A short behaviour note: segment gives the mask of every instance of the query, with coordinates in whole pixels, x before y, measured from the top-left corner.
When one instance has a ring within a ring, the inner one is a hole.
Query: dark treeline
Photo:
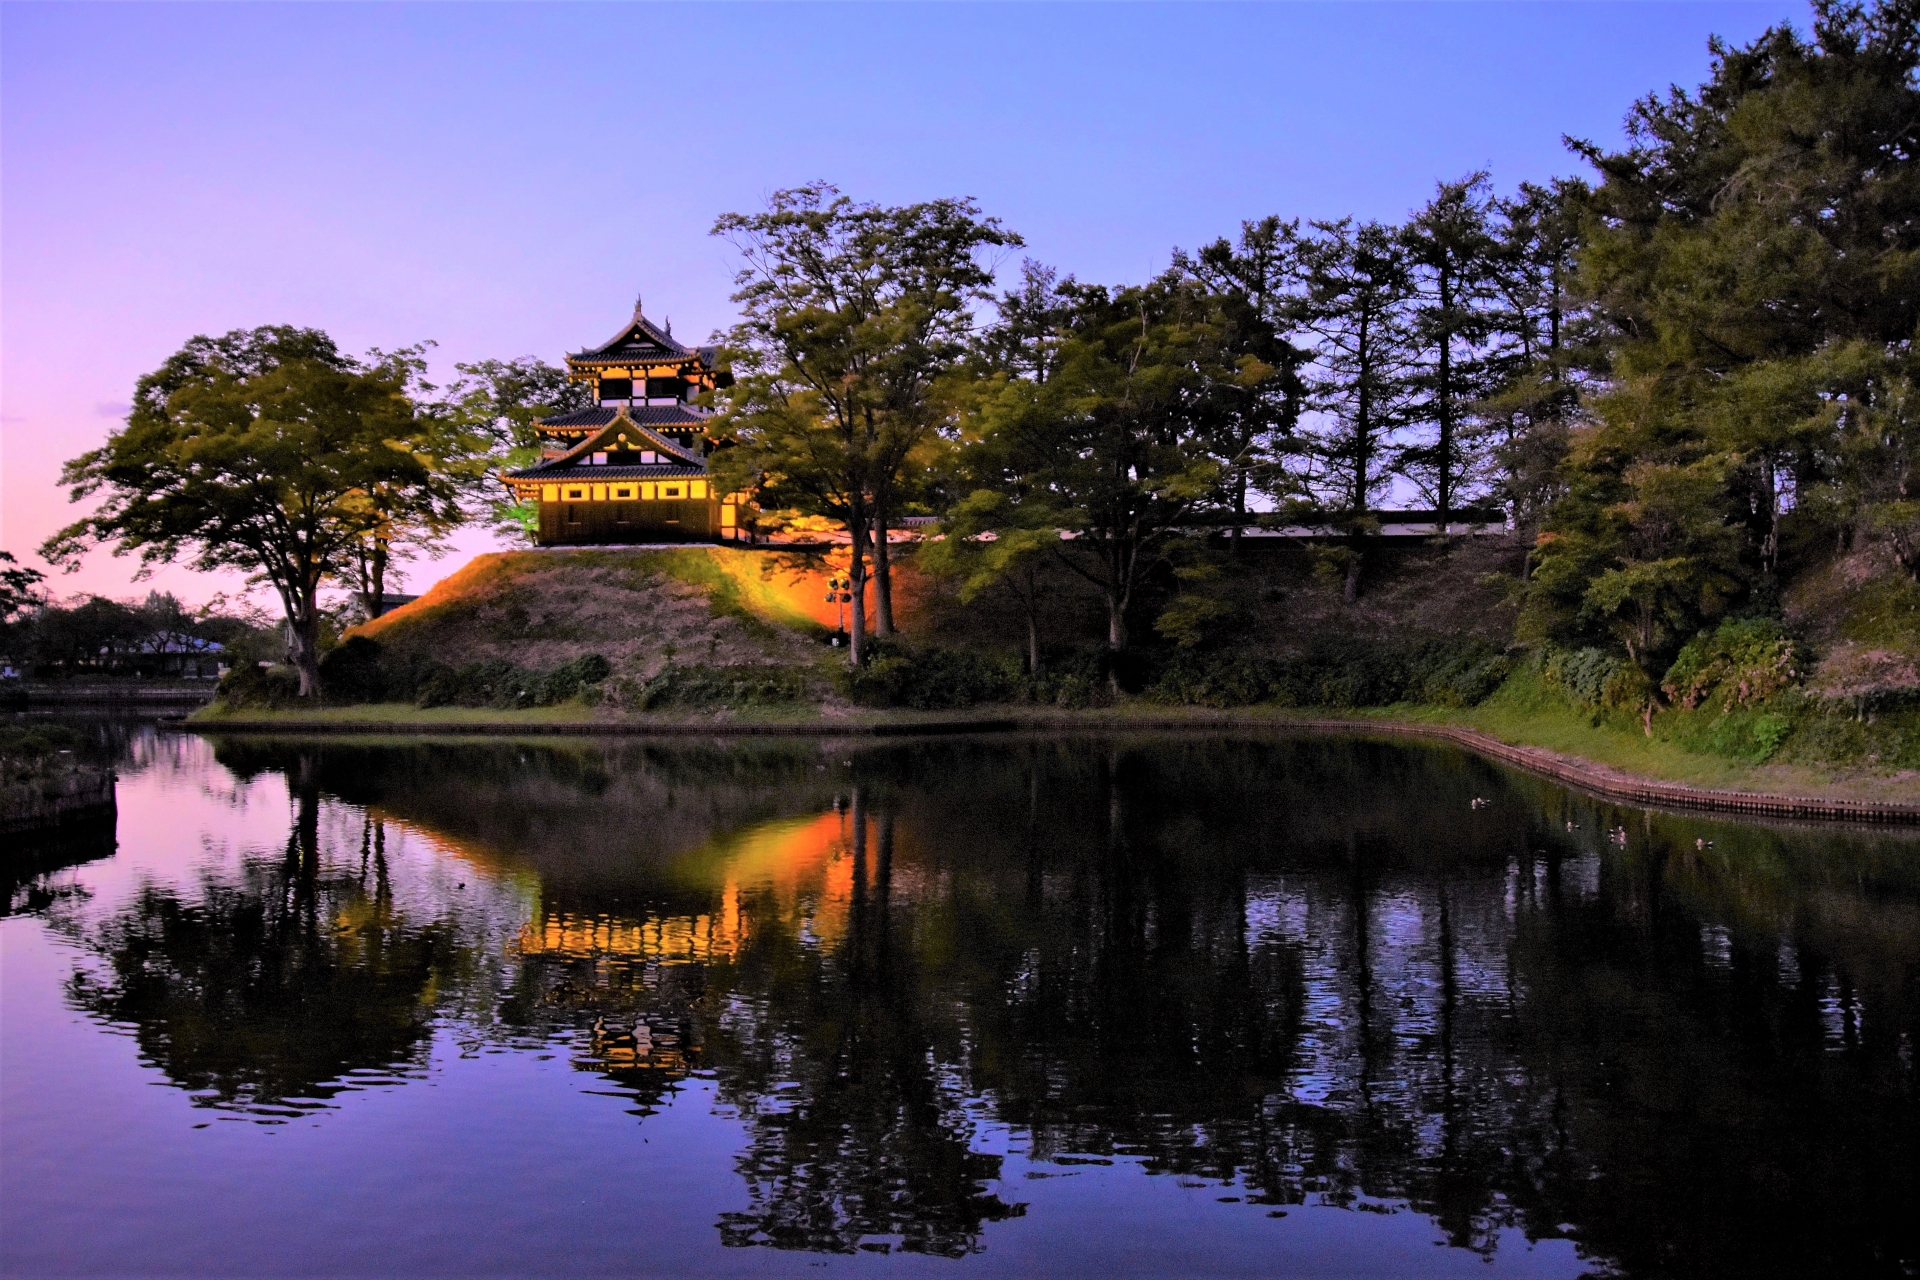
[[[285,652],[283,638],[259,611],[217,599],[201,609],[190,609],[169,592],[150,592],[143,601],[122,601],[91,595],[62,604],[26,593],[0,621],[0,663],[22,676],[71,678],[79,676],[212,677],[233,664],[277,660]]]
[[[1598,176],[1499,190],[1484,172],[1445,181],[1402,223],[1261,218],[1189,252],[1145,285],[1091,285],[1027,260],[1014,287],[994,292],[992,271],[1021,241],[966,200],[880,209],[820,184],[778,193],[763,214],[728,216],[717,227],[744,255],[725,426],[734,445],[716,465],[769,507],[833,518],[852,535],[854,595],[872,578],[875,630],[893,631],[886,530],[905,513],[945,515],[950,536],[923,563],[1021,600],[1034,664],[1035,565],[1049,562],[1086,581],[1106,604],[1108,648],[1126,650],[1143,620],[1183,644],[1218,606],[1203,587],[1160,590],[1142,618],[1149,579],[1202,583],[1213,570],[1179,532],[1197,525],[1238,532],[1255,519],[1312,519],[1346,535],[1322,553],[1351,602],[1364,590],[1373,511],[1386,495],[1416,492],[1444,521],[1471,508],[1500,507],[1527,552],[1515,569],[1522,644],[1617,652],[1652,688],[1690,637],[1727,615],[1778,613],[1782,577],[1829,547],[1884,546],[1909,579],[1920,574],[1920,421],[1912,414],[1913,341],[1920,312],[1920,177],[1911,122],[1920,106],[1915,4],[1818,4],[1810,37],[1782,25],[1743,49],[1716,43],[1708,83],[1633,104],[1624,150],[1570,142]],[[856,662],[864,611],[852,609]]]

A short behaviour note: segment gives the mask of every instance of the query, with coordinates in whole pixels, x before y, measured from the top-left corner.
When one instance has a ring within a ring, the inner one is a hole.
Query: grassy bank
[[[1218,635],[1145,640],[1122,656],[1109,654],[1097,633],[1074,630],[1066,583],[1037,676],[1005,642],[1008,620],[922,583],[904,635],[877,643],[858,672],[827,642],[819,567],[783,554],[717,547],[504,553],[479,557],[418,601],[350,632],[321,662],[326,706],[302,708],[291,670],[238,668],[195,725],[375,733],[900,732],[1026,727],[1044,731],[1282,725],[1306,719],[1462,727],[1511,746],[1545,750],[1625,776],[1701,788],[1884,802],[1920,802],[1920,593],[1885,566],[1845,557],[1805,581],[1783,616],[1726,620],[1650,671],[1605,648],[1511,647],[1494,579],[1514,548],[1485,539],[1442,548],[1402,548],[1359,604],[1347,604],[1294,548],[1272,550],[1225,575]]]
[[[1801,764],[1751,764],[1691,749],[1678,742],[1596,718],[1554,700],[1517,678],[1476,708],[1438,707],[1406,703],[1371,709],[1289,708],[1265,705],[1222,710],[1125,697],[1106,707],[1072,710],[1021,705],[992,705],[940,712],[791,705],[700,712],[624,713],[577,703],[523,710],[457,707],[422,708],[395,702],[304,710],[240,711],[210,708],[189,718],[195,728],[346,729],[512,733],[576,730],[584,734],[703,730],[721,734],[741,731],[964,732],[971,726],[1069,732],[1154,729],[1185,730],[1264,728],[1283,730],[1306,721],[1345,720],[1357,726],[1400,724],[1458,726],[1515,746],[1540,748],[1626,776],[1711,789],[1878,802],[1920,802],[1920,773],[1823,768]]]
[[[1704,788],[1893,803],[1920,803],[1920,771],[1887,772],[1850,766],[1824,766],[1794,763],[1750,764],[1720,755],[1693,750],[1676,741],[1646,735],[1640,728],[1593,722],[1591,717],[1566,706],[1497,695],[1481,706],[1467,709],[1406,705],[1335,714],[1358,720],[1461,726],[1513,745],[1541,748],[1631,776]]]

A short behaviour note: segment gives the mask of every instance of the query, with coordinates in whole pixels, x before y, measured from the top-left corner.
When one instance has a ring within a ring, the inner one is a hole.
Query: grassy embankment
[[[198,723],[401,726],[413,729],[627,729],[653,726],[863,728],[1015,720],[1037,728],[1285,724],[1307,718],[1459,725],[1516,745],[1540,747],[1632,775],[1702,787],[1886,801],[1920,798],[1920,773],[1876,752],[1905,731],[1872,716],[1813,715],[1803,697],[1789,732],[1776,727],[1768,749],[1754,750],[1752,723],[1774,713],[1717,706],[1663,710],[1648,724],[1631,713],[1576,706],[1524,660],[1476,706],[1397,702],[1387,706],[1326,708],[1261,704],[1221,708],[1181,705],[1161,691],[1099,699],[1093,707],[993,701],[928,710],[861,705],[838,675],[840,652],[824,644],[830,619],[820,567],[735,548],[510,553],[480,557],[420,600],[350,634],[378,645],[380,674],[370,688],[350,664],[335,661],[335,688],[361,680],[360,693],[319,709],[218,703],[193,718]],[[1839,568],[1801,592],[1802,630],[1818,631],[1825,658],[1811,680],[1834,691],[1870,667],[1880,679],[1917,638],[1910,592],[1896,588],[1849,589]],[[967,640],[965,620],[935,603],[916,610],[910,629],[944,644]],[[1432,609],[1431,574],[1381,589],[1377,635],[1405,625],[1391,605],[1396,590]],[[1276,625],[1256,610],[1278,593],[1262,579],[1249,587],[1248,631],[1269,635]],[[586,683],[556,679],[589,653],[606,658],[606,677]],[[1305,579],[1288,585],[1280,609],[1317,608]],[[1463,585],[1480,575],[1477,561],[1460,569]],[[1915,715],[1910,709],[1891,717],[1896,726]]]

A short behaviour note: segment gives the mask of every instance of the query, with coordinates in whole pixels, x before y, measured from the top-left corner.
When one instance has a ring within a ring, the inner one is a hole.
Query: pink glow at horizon
[[[1090,281],[1140,280],[1164,265],[1173,245],[1196,246],[1261,215],[1403,217],[1441,180],[1487,167],[1499,189],[1581,169],[1560,143],[1562,133],[1613,143],[1633,97],[1705,76],[1709,34],[1745,42],[1773,21],[1807,21],[1799,4],[1120,7],[110,6],[0,5],[0,547],[40,569],[39,543],[76,514],[56,482],[61,461],[98,445],[119,422],[134,382],[193,335],[280,322],[323,328],[353,352],[435,339],[438,374],[459,360],[536,354],[549,360],[610,335],[644,290],[648,312],[696,339],[730,323],[731,250],[706,232],[720,213],[758,208],[772,190],[824,176],[856,198],[893,202],[968,194],[1028,239],[1027,253]],[[240,584],[170,565],[134,586],[134,563],[98,551],[52,589],[123,596],[159,587],[195,603]],[[493,541],[470,529],[439,560],[412,566],[404,589],[420,592]]]

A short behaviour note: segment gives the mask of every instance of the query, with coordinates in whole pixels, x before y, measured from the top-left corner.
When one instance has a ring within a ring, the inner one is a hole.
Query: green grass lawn
[[[953,712],[826,708],[813,703],[779,704],[723,710],[678,709],[648,713],[618,713],[575,703],[521,710],[456,707],[423,708],[394,703],[302,709],[233,711],[210,705],[188,718],[196,726],[213,728],[226,721],[287,726],[330,724],[407,727],[487,725],[511,734],[513,727],[577,726],[584,732],[637,725],[734,727],[839,725],[853,731],[877,726],[910,727],[918,723],[947,728],[970,721],[1017,719],[1043,731],[1269,725],[1277,729],[1304,719],[1342,719],[1356,723],[1403,723],[1464,726],[1513,745],[1540,747],[1632,775],[1710,788],[1886,801],[1920,801],[1920,775],[1867,769],[1821,768],[1787,764],[1754,765],[1695,750],[1661,736],[1648,737],[1640,726],[1595,719],[1542,692],[1531,680],[1515,678],[1479,707],[1447,708],[1409,704],[1358,711],[1260,706],[1224,711],[1130,699],[1109,707],[1079,711],[1029,706],[982,706]]]
[[[1788,763],[1754,764],[1691,748],[1669,737],[1674,726],[1656,717],[1653,737],[1629,717],[1599,719],[1543,692],[1529,679],[1516,677],[1479,707],[1443,708],[1407,705],[1349,713],[1353,718],[1464,726],[1513,745],[1539,747],[1602,765],[1626,774],[1708,788],[1907,803],[1920,801],[1920,773],[1842,764],[1822,766]]]

